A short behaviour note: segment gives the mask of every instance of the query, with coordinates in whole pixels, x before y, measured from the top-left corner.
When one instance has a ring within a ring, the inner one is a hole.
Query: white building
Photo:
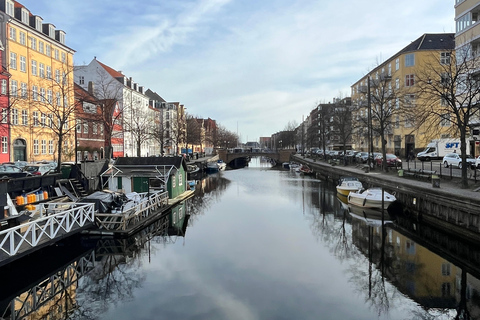
[[[155,142],[149,137],[154,125],[155,112],[149,106],[149,97],[144,94],[144,87],[134,82],[131,77],[129,78],[122,73],[100,62],[95,58],[87,65],[76,67],[75,72],[75,82],[87,90],[90,83],[93,83],[95,96],[99,99],[116,99],[123,114],[123,121],[122,125],[124,132],[124,156],[150,156],[155,149]],[[140,148],[140,154],[137,153]]]

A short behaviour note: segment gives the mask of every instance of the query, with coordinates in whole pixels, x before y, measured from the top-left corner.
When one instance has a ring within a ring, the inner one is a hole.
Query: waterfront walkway
[[[384,172],[378,167],[368,173],[364,172],[363,165],[357,165],[353,164],[348,166],[340,165],[336,165],[338,169],[349,173],[353,176],[362,177],[375,177],[375,179],[382,180],[388,182],[392,185],[409,185],[413,188],[417,189],[420,188],[447,197],[462,198],[463,201],[467,201],[478,202],[480,199],[480,192],[474,191],[480,187],[480,181],[469,180],[469,188],[463,190],[461,187],[459,178],[455,178],[444,177],[440,179],[440,188],[434,188],[430,180],[423,179],[419,179],[412,177],[400,177],[396,168],[389,168],[389,172]],[[316,160],[306,157],[302,157],[298,155],[293,156],[293,161],[302,162],[312,166],[318,166],[333,167],[332,165],[322,160]]]

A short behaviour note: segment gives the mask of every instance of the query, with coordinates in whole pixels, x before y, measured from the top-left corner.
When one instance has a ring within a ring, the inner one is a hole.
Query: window
[[[42,140],[41,143],[41,154],[45,155],[46,153],[46,140]]]
[[[55,80],[59,85],[60,81],[60,70],[56,69],[55,72]]]
[[[104,128],[103,124],[100,124],[100,134],[103,135],[104,133]]]
[[[41,102],[45,102],[45,90],[46,89],[42,88],[40,90],[40,98]]]
[[[50,80],[52,77],[52,75],[51,66],[47,66],[46,69],[46,78]]]
[[[39,75],[41,78],[45,78],[45,65],[43,63],[39,63]]]
[[[18,84],[17,80],[11,80],[10,87],[10,92],[11,96],[16,97],[18,96]]]
[[[79,76],[79,84],[82,85],[84,84],[84,76]]]
[[[36,155],[40,154],[39,153],[39,141],[38,139],[34,139],[33,153]]]
[[[56,104],[57,106],[61,106],[61,97],[59,92],[57,92],[56,95]]]
[[[26,99],[28,98],[28,94],[27,83],[21,82],[21,98]]]
[[[20,31],[19,36],[20,40],[20,44],[25,45],[26,45],[26,34],[24,32]]]
[[[399,78],[396,78],[395,81],[395,88],[398,89],[400,88],[400,84],[399,80],[400,82]]]
[[[8,141],[6,136],[2,136],[2,153],[8,153]]]
[[[92,130],[93,134],[97,135],[98,133],[98,125],[97,123],[93,123],[92,126]]]
[[[451,122],[450,118],[450,114],[447,113],[447,114],[440,115],[440,126],[443,127],[449,127]]]
[[[77,119],[76,120],[76,131],[77,133],[81,133],[81,120]]]
[[[6,109],[2,109],[2,116],[1,123],[7,123],[8,121],[8,110]]]
[[[48,150],[49,154],[53,154],[54,152],[53,144],[53,140],[49,140],[48,146]]]
[[[14,5],[13,1],[7,0],[6,5],[6,13],[11,16],[14,17]]]
[[[47,100],[49,104],[52,104],[53,102],[53,95],[52,90],[48,89],[50,90],[47,90]]]
[[[55,48],[54,51],[54,58],[57,60],[59,60],[59,50]]]
[[[456,31],[457,33],[462,31],[468,28],[471,24],[471,12],[469,12],[467,13],[456,20]]]
[[[442,292],[442,296],[445,297],[450,297],[451,295],[451,287],[450,283],[446,282],[447,283],[442,283],[442,289],[441,287]]]
[[[440,55],[440,63],[443,65],[449,65],[450,63],[450,52],[441,52]]]
[[[37,39],[32,37],[31,38],[31,47],[33,50],[37,50]]]
[[[22,110],[22,124],[24,125],[28,125],[28,110]]]
[[[52,128],[53,126],[53,114],[49,114],[47,118],[47,127]]]
[[[17,54],[13,52],[10,52],[10,68],[16,70],[17,68]]]
[[[39,51],[40,53],[44,53],[44,42],[39,40]]]
[[[45,48],[45,54],[50,57],[51,55],[51,49],[50,45],[47,44]]]
[[[9,31],[9,35],[11,40],[16,41],[16,29],[12,27],[10,27]]]
[[[442,263],[442,276],[450,276],[451,274],[451,267],[450,263],[446,262],[448,263]]]
[[[399,64],[400,62],[398,57],[395,61],[395,70],[399,70]]]
[[[34,60],[32,60],[31,63],[31,69],[32,75],[37,76],[37,62]]]
[[[395,128],[399,128],[400,126],[400,117],[397,115],[395,119]]]
[[[7,81],[6,79],[2,79],[1,82],[1,94],[6,95],[7,93]]]
[[[414,54],[412,53],[413,54],[409,54],[405,55],[405,67],[409,67],[414,66],[415,63],[414,58]]]
[[[12,109],[12,124],[14,125],[18,125],[18,109]]]
[[[65,140],[64,143],[64,153],[68,153],[68,140]]]
[[[38,116],[38,111],[33,111],[33,124],[34,126],[38,126],[39,124],[38,120],[39,114]]]
[[[181,186],[182,186],[183,182],[183,176],[180,172],[179,174],[178,179],[178,185]]]
[[[88,133],[88,123],[89,122],[85,121],[83,123],[83,133]]]
[[[414,76],[413,74],[409,74],[405,76],[405,85],[406,87],[410,87],[414,85]]]
[[[36,86],[32,86],[32,100],[37,101],[38,99],[38,87]]]
[[[445,87],[449,86],[450,82],[450,79],[451,77],[449,73],[441,73],[441,83],[443,87]]]
[[[64,52],[61,53],[62,61],[64,64],[66,61],[66,53]]]
[[[40,119],[41,123],[41,126],[44,127],[46,126],[46,115],[45,113],[41,113],[41,121]]]
[[[413,94],[406,94],[405,97],[405,104],[410,107],[414,107],[415,106],[416,98],[415,100],[415,95]]]
[[[26,57],[24,56],[20,56],[20,71],[22,72],[26,72]]]

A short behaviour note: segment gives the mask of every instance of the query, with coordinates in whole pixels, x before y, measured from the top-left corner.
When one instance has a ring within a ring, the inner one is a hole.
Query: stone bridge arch
[[[222,150],[217,150],[217,153],[220,159],[227,164],[234,160],[238,158],[253,157],[258,157],[260,156],[267,157],[276,161],[277,164],[281,164],[281,163],[290,161],[290,156],[295,153],[295,149],[285,149],[269,152],[248,152],[250,151],[233,153],[234,152],[228,152],[224,149],[220,149]]]

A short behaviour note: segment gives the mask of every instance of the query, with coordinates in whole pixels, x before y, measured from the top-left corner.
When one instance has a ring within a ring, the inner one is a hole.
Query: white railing
[[[13,256],[19,252],[28,250],[40,244],[56,238],[56,237],[67,234],[73,230],[94,222],[94,204],[86,204],[62,203],[50,203],[39,205],[40,217],[33,221],[16,226],[0,232],[0,250],[9,256]]]
[[[160,209],[168,204],[168,192],[155,192],[150,194],[144,193],[139,194],[142,198],[140,202],[126,211],[124,211],[117,213],[96,213],[95,216],[96,222],[99,229],[104,229],[116,231],[124,231],[145,219],[149,217],[153,214],[157,214],[156,210]]]

